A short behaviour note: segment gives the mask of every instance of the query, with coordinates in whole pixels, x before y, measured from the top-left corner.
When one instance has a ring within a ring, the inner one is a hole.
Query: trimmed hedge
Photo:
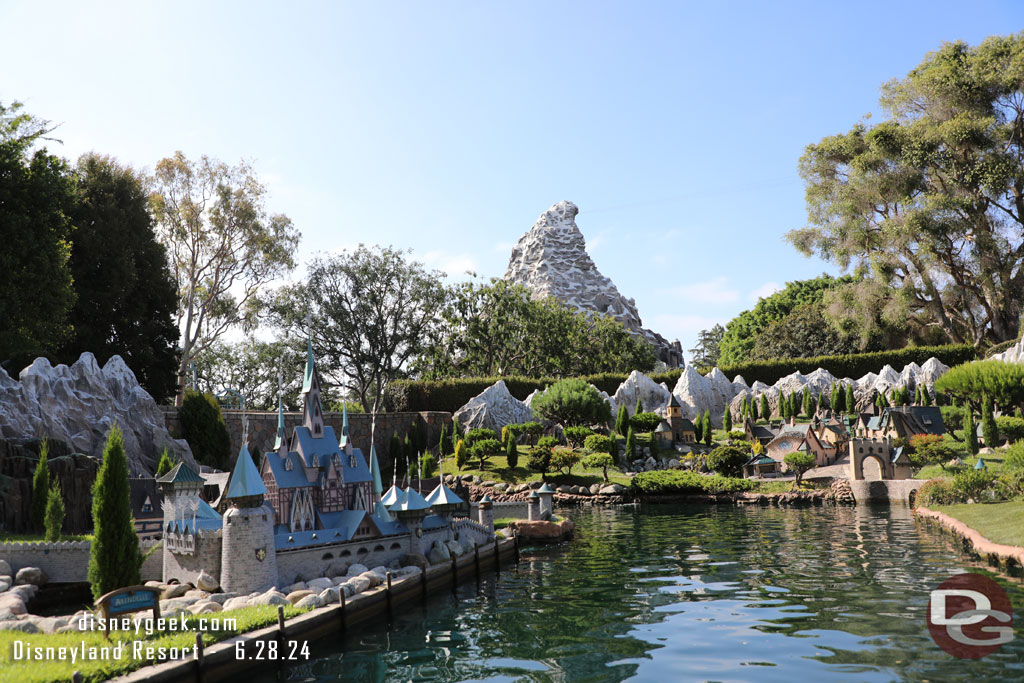
[[[760,381],[770,385],[796,371],[806,374],[822,367],[838,378],[848,377],[856,379],[870,372],[877,372],[888,363],[898,371],[911,362],[922,364],[933,356],[950,367],[977,359],[977,351],[972,345],[946,345],[938,346],[907,347],[903,349],[859,354],[756,361],[719,368],[731,379],[740,374],[750,384]],[[467,378],[431,381],[397,380],[387,387],[385,398],[386,410],[395,412],[444,411],[454,413],[471,399],[499,380],[504,380],[509,391],[516,399],[523,400],[535,390],[543,390],[560,378],[489,377],[485,378]],[[604,373],[580,378],[612,396],[629,374],[622,373]],[[648,375],[657,383],[664,382],[672,389],[683,371],[676,369],[661,373],[655,373]]]
[[[670,470],[655,471],[638,473],[631,482],[631,487],[635,493],[648,494],[693,493],[726,493],[752,490],[757,485],[749,480],[722,476],[717,474],[709,476],[690,471]]]

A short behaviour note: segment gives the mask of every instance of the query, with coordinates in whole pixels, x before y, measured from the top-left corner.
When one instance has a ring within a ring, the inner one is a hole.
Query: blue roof
[[[197,530],[216,530],[221,528],[223,523],[221,515],[214,510],[207,502],[199,498],[199,502],[195,514],[194,525],[191,516],[186,516],[184,520],[176,521],[171,524],[172,530],[178,533],[192,533]]]
[[[875,431],[881,428],[881,416],[872,416],[868,421],[866,427],[868,430]]]
[[[293,467],[289,470],[284,468],[285,459],[275,452],[268,452],[265,457],[271,469],[275,481],[279,489],[300,488],[315,485],[307,480],[303,463],[298,453],[292,452],[287,454],[286,458],[291,461]]]
[[[316,511],[321,527],[325,529],[352,529],[348,535],[349,539],[362,522],[367,513],[363,510],[339,510],[341,511],[327,512]]]
[[[307,336],[307,360],[305,368],[302,393],[307,393],[311,390],[313,377],[315,370],[315,363],[311,341],[311,337]]]
[[[371,443],[370,454],[370,470],[373,483],[373,493],[379,496],[383,491],[378,460],[374,445]]]
[[[276,450],[280,449],[286,437],[285,428],[283,405],[279,397],[278,416],[278,423],[277,432],[273,449]]]
[[[444,517],[434,514],[425,517],[422,522],[421,526],[424,531],[435,529],[444,528],[448,526],[448,522]]]
[[[406,533],[409,533],[409,529],[403,524],[397,521],[389,521],[380,519],[377,515],[372,515],[373,518],[382,535],[388,536]]]
[[[349,433],[349,424],[347,410],[347,404],[343,404],[343,417],[342,434],[339,443],[342,448],[347,444]],[[371,453],[372,451],[372,443],[371,445]]]
[[[891,458],[891,463],[896,464],[901,457],[909,461],[909,458],[904,455],[904,447],[900,446],[893,451]]]
[[[405,490],[405,494],[402,498],[388,508],[393,512],[400,511],[416,511],[430,509],[430,504],[419,493],[410,487],[409,489]]]
[[[427,497],[426,500],[431,506],[440,505],[464,505],[465,503],[460,497],[447,487],[440,483]]]
[[[163,476],[157,479],[158,482],[167,483],[188,483],[205,484],[205,480],[188,465],[184,462],[180,462],[173,469]]]
[[[229,499],[263,495],[268,492],[258,472],[246,445],[242,444],[228,488],[226,498]]]
[[[345,484],[368,482],[373,480],[369,467],[360,449],[354,448],[351,454],[343,453],[338,444],[333,428],[325,425],[323,436],[319,438],[313,437],[308,428],[304,426],[296,426],[294,432],[297,438],[297,450],[302,456],[307,466],[313,467],[313,457],[317,456],[317,466],[326,467],[333,456],[337,456],[337,460],[340,464],[339,468],[339,474]]]
[[[351,540],[352,533],[345,529],[319,529],[310,531],[276,533],[274,539],[276,549],[283,550],[294,548],[312,547]]]
[[[394,485],[382,496],[382,502],[387,506],[393,505],[401,499],[404,493],[402,489]]]
[[[550,487],[548,483],[545,482],[537,491],[539,493],[555,493],[555,490]]]
[[[983,459],[979,457],[974,468],[976,470],[980,470],[985,469],[988,467],[987,466],[983,460]]]

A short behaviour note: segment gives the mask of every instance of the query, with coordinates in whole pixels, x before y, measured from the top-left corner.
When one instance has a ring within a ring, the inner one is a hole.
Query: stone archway
[[[881,480],[885,479],[885,468],[883,463],[879,457],[875,455],[869,455],[862,460],[862,469],[863,479],[868,480]]]
[[[894,479],[894,469],[891,459],[891,447],[888,439],[856,438],[851,440],[849,445],[850,457],[850,479],[855,480],[889,480]]]

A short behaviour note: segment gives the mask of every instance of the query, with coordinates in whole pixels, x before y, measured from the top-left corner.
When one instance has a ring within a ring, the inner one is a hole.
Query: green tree
[[[834,411],[841,411],[840,403],[841,401],[842,393],[840,384],[837,382],[831,386],[830,403],[830,408]]]
[[[550,420],[566,427],[581,425],[607,424],[610,419],[610,407],[593,386],[580,379],[573,378],[556,381],[545,392],[534,399],[531,406],[535,415],[542,419]]]
[[[639,414],[643,412],[643,408],[640,396],[638,395],[636,404],[633,415]]]
[[[518,463],[518,450],[515,438],[510,437],[507,442],[506,447],[506,455],[507,465],[509,469],[514,469]]]
[[[628,412],[625,405],[621,404],[618,409],[615,427],[615,431],[624,437],[629,424],[628,421],[629,419]]]
[[[356,396],[367,412],[378,413],[386,384],[406,373],[440,323],[437,313],[448,297],[440,272],[426,270],[422,264],[408,259],[404,252],[388,247],[360,247],[331,257],[315,258],[309,266],[306,281],[280,289],[269,304],[270,320],[300,337],[309,333],[323,373],[333,382]],[[312,316],[313,324],[307,330],[306,315]]]
[[[926,406],[931,406],[932,404],[930,393],[927,386],[922,386],[921,391],[921,405]]]
[[[167,448],[166,447],[162,450],[155,475],[155,477],[160,477],[169,472],[176,465],[176,461],[171,456]]]
[[[760,403],[761,409],[760,411],[762,419],[769,420],[771,416],[771,411],[770,404],[768,399],[767,394],[762,392],[760,396]],[[727,431],[729,430],[727,427]]]
[[[856,413],[856,402],[852,383],[846,385],[844,407],[847,413]]]
[[[77,296],[69,317],[74,332],[55,355],[62,362],[73,362],[85,351],[92,352],[101,364],[114,355],[120,355],[137,377],[141,385],[159,402],[174,396],[178,366],[177,349],[179,330],[175,322],[178,289],[169,269],[165,248],[156,238],[143,175],[109,157],[87,153],[79,159],[74,172],[76,179],[75,201],[69,213],[75,227],[72,240],[69,264]]]
[[[455,449],[455,458],[456,466],[460,471],[464,468],[468,460],[468,448],[464,440],[460,439],[457,443]]]
[[[972,411],[968,405],[965,412],[964,427],[964,440],[968,453],[975,456],[979,450],[979,446],[977,436],[977,429],[974,420]]]
[[[690,364],[705,373],[718,364],[720,353],[719,347],[725,331],[722,325],[716,324],[709,330],[701,330],[698,334],[696,347],[689,350],[690,356]]]
[[[810,417],[814,414],[811,395],[808,387],[805,386],[803,390],[802,403],[802,412],[806,417]]]
[[[661,416],[655,413],[640,412],[633,415],[630,419],[630,425],[636,432],[641,433],[653,432],[663,420]]]
[[[732,431],[732,421],[731,410],[728,404],[724,407],[723,418],[723,429],[727,432]]]
[[[129,471],[121,429],[115,424],[109,431],[102,462],[92,489],[92,512],[94,535],[92,539],[88,575],[94,599],[118,588],[139,584],[142,559],[137,535],[134,527],[129,497]]]
[[[582,447],[587,437],[593,435],[594,431],[587,427],[580,426],[566,427],[563,432],[566,439],[572,447],[577,448]]]
[[[485,438],[473,442],[469,450],[469,455],[479,460],[481,470],[485,469],[485,463],[488,458],[495,454],[501,452],[501,443],[498,439],[492,438]]]
[[[709,411],[705,411],[703,415],[702,424],[703,436],[703,440],[706,445],[710,446],[712,442],[712,432],[713,428]]]
[[[999,438],[999,434],[997,424],[994,417],[991,398],[983,397],[982,404],[982,434],[986,446],[994,448],[998,446]]]
[[[632,425],[630,426],[627,434],[625,446],[625,451],[627,462],[632,463],[632,461],[636,459],[637,455],[636,450],[636,439]]]
[[[815,459],[813,454],[801,451],[795,451],[784,456],[784,463],[795,473],[794,490],[799,487],[804,474],[815,466]]]
[[[758,403],[752,396],[748,399],[749,401],[750,409],[750,413],[751,419],[755,422],[757,422],[760,416],[759,415]]]
[[[445,456],[451,454],[451,442],[448,436],[448,424],[443,424],[441,429],[438,447],[440,455]]]
[[[1004,341],[1016,337],[1024,296],[1024,204],[1021,199],[1024,182],[1024,113],[1020,67],[1024,54],[1024,34],[990,37],[975,48],[961,42],[942,44],[906,76],[883,85],[880,105],[887,116],[870,126],[865,123],[809,146],[800,162],[800,172],[806,183],[809,225],[789,234],[790,241],[803,253],[822,257],[866,276],[858,285],[844,287],[836,300],[839,325],[852,325],[868,337],[882,324],[897,324],[913,330],[936,327],[952,342]]]
[[[763,360],[838,355],[855,353],[861,350],[856,335],[838,330],[824,315],[824,305],[820,302],[798,306],[780,319],[772,323],[755,337],[749,358],[755,360]]]
[[[967,363],[956,366],[941,376],[935,383],[936,392],[944,393],[959,399],[969,401],[975,406],[980,406],[983,398],[987,397],[1002,406],[1024,406],[1024,364],[1008,363],[997,360],[985,360]]]
[[[46,502],[45,517],[45,540],[48,542],[55,542],[60,541],[61,531],[65,516],[65,509],[59,484],[55,481],[49,490]]]
[[[742,466],[749,460],[749,455],[740,449],[733,446],[719,446],[711,451],[707,457],[707,464],[710,469],[719,474],[730,477],[738,477],[742,476]]]
[[[189,391],[186,395],[179,412],[183,435],[190,447],[193,455],[198,463],[221,469],[227,469],[229,465],[231,445],[230,437],[217,400],[212,395]]]
[[[48,461],[48,440],[44,437],[40,442],[39,458],[33,474],[32,487],[32,495],[30,508],[32,527],[34,531],[40,532],[44,531],[45,516],[48,493],[50,489],[50,475]]]
[[[3,247],[0,251],[0,293],[0,361],[9,361],[15,371],[30,362],[35,356],[55,351],[71,332],[69,314],[75,300],[70,265],[72,223],[69,215],[74,205],[74,180],[64,161],[42,149],[32,149],[54,129],[48,123],[22,112],[20,102],[6,106],[0,102],[0,235]]]
[[[608,468],[614,466],[614,460],[610,454],[601,452],[595,452],[583,458],[583,466],[589,469],[601,469],[604,481],[608,483]]]
[[[197,354],[194,359],[198,390],[204,393],[224,395],[226,389],[236,390],[244,396],[247,409],[271,411],[277,409],[280,390],[284,392],[280,398],[286,410],[302,410],[302,373],[283,369],[293,367],[298,359],[306,360],[306,340],[284,340],[268,342],[253,338],[248,338],[234,343],[215,341]],[[336,392],[328,377],[322,377],[322,398],[325,408],[338,411],[349,402],[338,400],[339,406],[331,405]],[[347,405],[348,412],[352,413],[357,404]],[[360,405],[357,412],[363,412]]]
[[[177,403],[183,402],[188,366],[196,356],[222,336],[228,329],[240,324],[250,330],[255,324],[260,290],[267,284],[292,270],[299,236],[288,217],[282,214],[268,215],[264,203],[266,191],[246,162],[234,167],[204,156],[198,161],[190,161],[179,151],[158,162],[152,180],[151,209],[157,221],[159,238],[167,249],[172,275],[177,286],[176,327],[181,330]]]

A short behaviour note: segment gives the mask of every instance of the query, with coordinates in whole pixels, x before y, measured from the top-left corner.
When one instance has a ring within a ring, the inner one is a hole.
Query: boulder
[[[209,598],[211,594],[207,591],[197,589],[193,589],[186,592],[183,597],[186,598],[198,600],[204,600]]]
[[[39,633],[40,630],[36,624],[30,620],[26,619],[24,620],[10,620],[0,621],[0,629],[13,631],[17,631],[25,633]]]
[[[464,553],[463,548],[459,543],[453,540],[450,540],[445,543],[451,555],[460,556]]]
[[[293,605],[303,598],[314,594],[313,592],[307,589],[306,589],[289,592],[286,596],[286,599]]]
[[[296,591],[303,590],[307,589],[308,587],[305,581],[299,581],[292,584],[281,589],[284,594],[289,594]]]
[[[336,561],[330,564],[326,572],[326,576],[333,578],[342,577],[346,576],[348,569],[348,564],[340,561]]]
[[[368,568],[362,564],[354,563],[348,569],[346,573],[347,577],[355,577],[369,570]]]
[[[189,584],[171,584],[166,587],[161,594],[161,599],[163,600],[177,598],[184,596],[193,587]]]
[[[302,597],[293,604],[298,608],[316,608],[323,607],[325,603],[319,595],[310,593]]]
[[[324,605],[331,604],[336,604],[340,602],[341,589],[337,586],[332,586],[324,590],[320,593],[318,595]]]
[[[599,493],[603,495],[622,495],[625,491],[625,487],[617,483],[613,483],[605,486],[600,489]]]
[[[311,580],[306,583],[307,588],[312,591],[318,593],[332,586],[333,584],[331,579],[323,577]]]
[[[211,601],[223,605],[229,600],[236,597],[240,597],[238,593],[230,592],[228,593],[219,593],[211,594],[207,599],[207,601]]]
[[[276,590],[271,590],[254,598],[250,601],[253,606],[272,606],[292,604],[286,595]]]
[[[213,576],[204,570],[199,572],[199,574],[196,580],[196,587],[204,591],[213,592],[219,589],[219,583]]]
[[[364,592],[370,588],[370,580],[362,576],[357,577],[352,577],[345,583],[341,585],[346,591],[346,597]]]
[[[17,571],[15,578],[15,585],[22,585],[27,584],[35,586],[44,586],[48,581],[48,577],[44,571],[40,568],[32,567],[25,567]]]
[[[451,558],[451,554],[446,544],[438,541],[435,541],[428,553],[427,556],[428,561],[433,565],[449,562]]]
[[[499,381],[468,401],[452,415],[464,429],[485,428],[499,432],[504,425],[529,422],[533,420],[533,414],[531,409],[511,395],[503,379]]]
[[[216,602],[207,600],[198,602],[191,606],[191,607],[187,610],[193,614],[199,614],[223,611],[223,606]]]
[[[13,575],[13,571],[10,565],[6,560],[0,559],[0,576],[9,576]]]
[[[589,486],[589,494],[596,495],[601,491],[602,485],[598,483]]]
[[[251,606],[248,597],[242,596],[237,596],[227,600],[223,605],[223,610],[226,611],[245,608]]]
[[[369,588],[374,588],[384,583],[385,579],[375,572],[371,571],[367,571],[357,577],[366,580],[368,583]]]

